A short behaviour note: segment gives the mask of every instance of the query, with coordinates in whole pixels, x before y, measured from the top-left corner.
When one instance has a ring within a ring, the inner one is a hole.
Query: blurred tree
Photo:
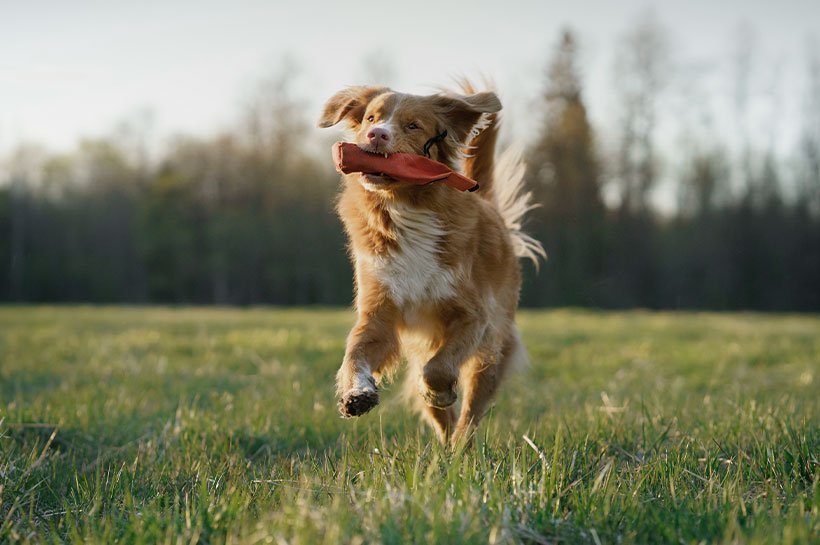
[[[13,152],[7,163],[10,189],[7,196],[8,238],[7,260],[8,264],[8,298],[13,301],[27,300],[30,286],[26,284],[27,250],[31,219],[31,195],[40,183],[42,165],[45,160],[45,151],[40,147],[23,145]]]
[[[671,61],[665,32],[651,14],[645,14],[618,44],[615,56],[615,68],[613,85],[619,106],[619,135],[618,150],[613,164],[614,182],[618,189],[619,204],[613,228],[609,231],[611,244],[608,286],[609,304],[616,306],[638,306],[657,307],[660,303],[660,279],[656,231],[651,211],[650,194],[659,177],[655,145],[655,133],[657,122],[657,103],[669,76]]]
[[[247,103],[243,123],[239,131],[239,136],[247,140],[242,142],[253,151],[282,164],[303,158],[307,150],[305,143],[309,125],[304,118],[305,102],[299,95],[297,87],[300,74],[299,65],[295,59],[286,55],[270,76],[259,83]]]
[[[620,191],[620,206],[626,214],[645,213],[649,208],[649,195],[658,178],[654,139],[657,122],[657,102],[669,76],[670,67],[669,48],[665,32],[652,15],[645,15],[624,37],[616,52],[615,71],[613,85],[620,108],[620,139],[616,167],[616,178]]]
[[[804,100],[803,126],[798,151],[799,176],[798,189],[798,205],[805,208],[809,214],[820,217],[820,56],[817,52],[817,48],[810,46],[808,56],[806,69],[806,92]]]
[[[712,215],[721,203],[727,199],[725,184],[729,173],[729,166],[726,161],[725,152],[719,147],[713,147],[709,149],[693,149],[691,155],[683,173],[679,190],[678,214],[687,218],[702,218]]]
[[[820,239],[820,60],[816,40],[810,40],[806,68],[806,89],[804,101],[803,128],[798,150],[798,173],[796,206],[792,217],[794,256],[789,269],[794,273],[790,279],[791,290],[801,295],[794,300],[794,307],[801,310],[808,310],[820,308]]]
[[[567,29],[562,35],[547,72],[547,84],[543,95],[544,121],[540,135],[531,148],[528,160],[535,200],[542,206],[531,213],[537,222],[538,234],[550,256],[543,275],[531,281],[530,294],[538,304],[580,305],[599,304],[595,289],[602,273],[603,251],[604,208],[601,196],[600,173],[593,134],[582,97],[582,84],[578,67],[578,46],[573,33]]]
[[[733,170],[734,186],[742,191],[748,190],[747,186],[752,178],[752,148],[749,106],[751,95],[751,78],[754,66],[756,34],[753,28],[747,23],[742,23],[737,29],[734,36],[734,48],[732,62],[732,80],[735,126],[735,164]]]

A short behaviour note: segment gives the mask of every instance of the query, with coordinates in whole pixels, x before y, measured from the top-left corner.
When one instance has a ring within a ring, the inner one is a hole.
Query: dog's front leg
[[[379,398],[374,374],[379,377],[383,370],[397,359],[399,353],[396,329],[396,310],[394,305],[387,300],[370,308],[359,308],[357,323],[348,336],[345,358],[337,374],[337,393],[339,400],[339,410],[344,417],[355,417],[366,413],[378,404]]]

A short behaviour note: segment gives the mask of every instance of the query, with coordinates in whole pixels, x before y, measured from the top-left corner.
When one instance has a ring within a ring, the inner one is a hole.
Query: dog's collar
[[[423,147],[423,153],[426,158],[431,158],[430,151],[429,151],[432,146],[444,140],[448,134],[446,129],[440,133],[434,136],[427,140]]]

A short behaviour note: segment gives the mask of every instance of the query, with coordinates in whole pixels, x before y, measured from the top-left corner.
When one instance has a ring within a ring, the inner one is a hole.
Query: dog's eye
[[[415,130],[420,128],[418,124],[415,122],[411,122],[405,127],[409,130]]]
[[[375,120],[374,115],[371,115],[367,117],[367,121],[372,123]]]

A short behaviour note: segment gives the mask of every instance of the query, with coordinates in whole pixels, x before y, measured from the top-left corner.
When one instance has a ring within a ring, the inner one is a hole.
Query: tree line
[[[311,129],[303,104],[289,86],[286,70],[265,85],[234,129],[210,138],[177,137],[152,160],[138,129],[82,143],[70,154],[52,154],[34,145],[21,146],[4,158],[0,196],[0,302],[61,302],[207,304],[347,305],[352,299],[352,275],[341,227],[332,209],[339,181],[325,153],[315,154],[299,145]],[[561,35],[547,64],[538,135],[527,149],[529,187],[540,207],[532,211],[527,229],[543,242],[550,257],[538,273],[527,265],[521,303],[526,306],[565,306],[820,311],[820,61],[810,61],[803,133],[788,165],[772,151],[747,143],[735,154],[713,134],[695,133],[676,150],[680,164],[670,173],[657,144],[657,122],[664,114],[658,100],[667,81],[668,47],[658,26],[646,20],[634,27],[618,46],[614,95],[620,109],[614,143],[606,151],[587,114],[577,40],[569,30]],[[663,174],[674,179],[677,190],[675,212],[658,212],[651,198]]]

